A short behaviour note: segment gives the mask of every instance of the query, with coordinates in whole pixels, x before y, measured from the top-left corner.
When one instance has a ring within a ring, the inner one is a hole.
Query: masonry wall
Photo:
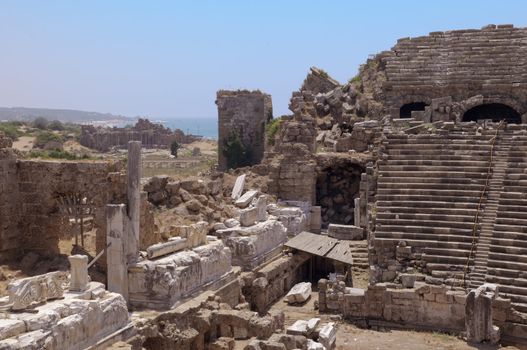
[[[267,123],[272,117],[272,101],[270,95],[257,91],[226,91],[222,90],[217,93],[216,103],[218,107],[218,162],[220,170],[226,170],[228,166],[226,156],[222,150],[227,139],[232,132],[236,133],[240,138],[245,147],[249,149],[251,156],[247,165],[252,165],[260,163],[264,155],[265,141],[265,128]]]
[[[0,254],[1,260],[13,258],[16,250],[20,244],[19,237],[18,223],[20,217],[21,205],[19,200],[20,196],[17,185],[16,162],[16,156],[10,148],[0,148]]]
[[[378,61],[370,60],[368,64],[380,63],[379,69],[385,73],[385,80],[382,84],[383,96],[387,109],[392,111],[392,116],[398,115],[399,109],[404,104],[414,102],[424,102],[431,105],[433,99],[450,96],[453,102],[459,102],[477,95],[482,95],[482,103],[503,103],[513,108],[521,115],[527,113],[527,47],[524,43],[527,39],[527,28],[515,28],[511,25],[491,26],[478,30],[473,29],[441,32],[433,32],[426,36],[399,39],[396,45],[391,50],[380,53],[377,57]],[[469,103],[461,109],[474,107]]]

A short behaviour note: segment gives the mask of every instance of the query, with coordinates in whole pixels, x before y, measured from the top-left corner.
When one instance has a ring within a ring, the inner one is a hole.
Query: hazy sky
[[[0,0],[0,106],[67,108],[135,116],[146,115],[154,119],[216,117],[215,92],[219,89],[258,88],[272,95],[275,115],[288,114],[287,105],[292,91],[300,86],[311,65],[322,68],[339,81],[344,82],[357,73],[357,68],[369,55],[392,47],[397,38],[424,35],[431,31],[480,27],[487,24],[511,23],[518,27],[527,25],[527,1],[484,0],[344,1],[274,0],[146,1],[89,0],[82,1]]]

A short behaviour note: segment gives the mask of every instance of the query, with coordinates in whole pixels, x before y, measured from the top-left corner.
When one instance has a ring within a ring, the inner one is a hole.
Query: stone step
[[[527,240],[525,239],[519,238],[518,239],[514,233],[510,235],[512,237],[499,237],[497,236],[497,232],[495,232],[491,242],[493,247],[494,246],[502,246],[513,247],[513,246],[526,248],[527,246]]]
[[[510,246],[502,245],[493,245],[489,248],[491,252],[499,253],[512,254],[519,255],[523,255],[527,256],[527,247]]]
[[[461,256],[457,256],[435,255],[423,254],[422,256],[422,260],[426,261],[428,263],[437,263],[435,264],[441,263],[443,264],[462,265],[464,266],[467,262],[467,260],[470,260],[470,262],[473,262],[473,258],[469,259],[466,257]]]
[[[421,183],[432,184],[451,184],[458,185],[462,184],[477,185],[477,186],[484,185],[486,178],[480,178],[460,177],[456,178],[440,177],[426,177],[422,176],[416,177],[412,177],[410,178],[403,175],[405,174],[400,174],[400,176],[379,177],[379,183],[396,183],[403,187],[407,184]]]
[[[487,275],[486,277],[486,281],[492,283],[496,283],[500,285],[507,285],[520,287],[527,288],[527,279],[519,278],[504,277],[492,275]]]
[[[379,238],[389,238],[403,240],[427,240],[435,239],[440,242],[449,242],[456,243],[454,242],[468,243],[472,243],[472,235],[447,234],[423,233],[396,232],[390,231],[378,231],[374,234]]]
[[[447,271],[457,276],[462,276],[465,268],[466,260],[461,264],[441,263],[427,263],[426,265],[426,269],[430,271]]]
[[[474,151],[478,151],[489,152],[492,146],[487,143],[444,143],[423,142],[419,143],[388,143],[388,151],[397,150],[408,150],[420,153],[427,150],[436,150],[455,151],[459,150],[468,151],[466,150]]]
[[[405,182],[403,189],[413,189],[420,190],[418,189],[429,190],[464,190],[481,192],[484,188],[484,183],[481,184],[477,183],[472,184],[468,183],[456,184],[458,183],[437,183],[421,182],[413,183]],[[378,184],[378,190],[383,189],[401,189],[401,183],[382,182]]]
[[[449,154],[445,153],[437,154],[430,154],[410,153],[406,152],[405,154],[391,154],[388,159],[388,162],[393,161],[427,161],[433,159],[437,161],[457,161],[461,162],[468,161],[489,162],[489,154],[480,155],[476,154],[475,155],[469,154]]]
[[[495,223],[501,225],[521,226],[527,226],[527,217],[526,219],[516,218],[512,218],[499,216],[495,219]]]
[[[467,229],[456,228],[452,227],[433,227],[435,226],[428,227],[422,226],[400,225],[376,225],[376,232],[381,231],[388,231],[414,233],[444,234],[461,235],[469,235],[471,236],[473,232],[471,228]]]
[[[474,160],[447,160],[425,159],[420,160],[402,159],[391,159],[380,161],[379,160],[379,164],[383,166],[387,165],[396,166],[443,166],[456,167],[460,166],[481,167],[488,167],[489,160],[480,160],[478,161]]]
[[[406,188],[378,188],[377,192],[378,196],[385,195],[394,195],[398,194],[409,195],[416,195],[437,196],[441,196],[445,195],[450,196],[454,196],[473,197],[477,195],[478,199],[481,194],[481,190],[477,190],[449,189],[424,189]]]
[[[390,200],[386,201],[382,200],[378,200],[377,205],[381,208],[407,207],[422,208],[445,208],[468,209],[477,209],[479,203],[475,202],[468,202],[446,201],[428,201],[420,200],[422,201],[408,200]]]
[[[416,172],[396,171],[392,171],[386,170],[386,171],[381,168],[379,172],[379,176],[385,177],[389,177],[422,178],[436,178],[459,179],[464,179],[468,178],[473,179],[486,179],[488,175],[487,172],[451,171],[444,171],[440,170],[436,171],[432,170],[428,170]]]
[[[525,199],[520,199],[504,198],[500,198],[500,205],[507,205],[525,206],[523,207],[527,206],[527,198]]]
[[[508,253],[503,253],[494,251],[490,251],[492,252],[489,252],[489,258],[495,260],[510,262],[514,262],[525,263],[527,264],[527,255],[512,254]]]
[[[433,213],[429,214],[425,213],[418,213],[414,212],[410,213],[404,212],[399,212],[397,209],[394,213],[386,212],[380,212],[378,211],[376,216],[377,220],[393,220],[397,218],[401,220],[427,220],[448,221],[452,221],[469,223],[474,224],[475,215],[459,215],[437,214]]]
[[[527,271],[527,263],[510,261],[503,261],[499,260],[489,259],[488,262],[488,267],[498,268],[511,270],[522,271]]]
[[[381,228],[389,226],[398,227],[421,227],[442,228],[461,229],[468,230],[471,232],[473,231],[474,223],[472,222],[458,222],[454,220],[449,221],[429,220],[415,220],[393,219],[384,219],[378,217],[376,223],[377,221],[377,227],[381,227]],[[477,225],[476,229],[479,227]]]
[[[448,249],[470,250],[472,244],[471,240],[466,242],[442,241],[434,239],[404,239],[408,246],[417,247],[427,247],[431,248],[434,247]],[[375,242],[383,246],[387,246],[398,245],[400,238],[384,238],[376,237]]]
[[[457,166],[447,165],[398,165],[388,162],[388,164],[381,166],[382,171],[405,171],[412,172],[447,171],[451,171],[455,169],[459,171],[467,172],[472,173],[487,173],[488,169],[488,165],[484,164],[480,166],[470,166],[466,164],[458,164]]]
[[[518,215],[518,213],[523,213],[527,214],[527,207],[521,207],[513,205],[504,205],[500,204],[498,207],[499,212],[499,216],[512,217],[516,217],[513,215]],[[511,213],[511,216],[509,216],[509,213]]]
[[[494,226],[494,231],[507,232],[513,232],[523,234],[527,234],[527,226],[520,225],[504,224],[500,224],[496,223]]]
[[[448,208],[425,207],[419,208],[417,213],[416,207],[395,207],[397,206],[389,207],[385,207],[379,206],[379,203],[377,203],[377,215],[381,214],[399,214],[404,213],[404,214],[427,215],[434,214],[448,216],[464,216],[474,218],[477,211],[476,209],[456,208],[446,207]]]
[[[465,259],[469,256],[470,252],[470,248],[468,249],[462,249],[440,248],[436,248],[428,247],[424,249],[426,256],[438,256],[459,257],[464,257]],[[425,255],[422,256],[425,257]]]

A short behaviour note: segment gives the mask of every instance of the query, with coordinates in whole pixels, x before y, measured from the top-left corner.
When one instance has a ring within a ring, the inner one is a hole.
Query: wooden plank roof
[[[345,263],[351,265],[353,260],[351,255],[350,242],[329,237],[325,235],[315,234],[308,232],[302,232],[292,238],[287,243],[286,241],[285,246],[319,256]]]

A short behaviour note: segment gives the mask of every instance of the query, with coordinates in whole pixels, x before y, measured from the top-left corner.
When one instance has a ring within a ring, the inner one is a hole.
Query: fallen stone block
[[[235,201],[235,205],[240,208],[246,208],[252,201],[256,196],[258,193],[258,191],[253,190],[249,190],[251,191],[248,191]]]
[[[323,344],[314,341],[310,339],[308,339],[307,342],[307,350],[325,350]]]
[[[258,212],[257,208],[247,208],[249,209],[244,209],[240,211],[240,222],[243,227],[246,227],[251,226],[255,224],[258,218]]]
[[[147,248],[147,254],[149,259],[150,259],[166,255],[185,249],[187,245],[187,239],[179,237],[170,238],[169,242],[163,243],[159,243],[151,246]]]
[[[311,283],[309,282],[304,282],[296,284],[291,290],[290,290],[286,296],[286,299],[289,304],[300,303],[302,303],[306,301],[310,298],[311,294]]]
[[[308,321],[302,320],[297,320],[290,326],[286,329],[286,334],[295,335],[301,335],[306,336],[308,333]]]
[[[331,322],[326,324],[320,329],[319,336],[319,342],[323,345],[326,350],[329,350],[333,348],[336,342],[336,330],[335,323]]]
[[[236,179],[232,192],[231,197],[233,200],[237,200],[242,195],[245,184],[245,180],[246,176],[244,173],[243,175],[241,175]]]

